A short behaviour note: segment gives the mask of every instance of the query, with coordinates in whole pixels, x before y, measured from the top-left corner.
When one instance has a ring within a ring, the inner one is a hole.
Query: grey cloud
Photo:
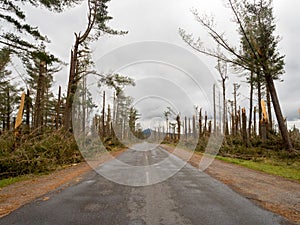
[[[193,52],[181,39],[178,34],[178,27],[186,28],[188,32],[192,32],[203,37],[206,45],[205,32],[195,20],[189,10],[194,7],[198,9],[200,13],[213,13],[221,31],[226,31],[227,38],[237,44],[236,27],[230,21],[231,15],[230,10],[224,8],[224,1],[218,0],[205,1],[193,0],[178,1],[170,0],[112,0],[109,5],[109,10],[114,19],[110,24],[114,29],[129,30],[129,34],[121,37],[103,36],[100,41],[93,44],[95,62],[102,56],[121,46],[140,41],[151,40],[156,40],[173,44],[183,47],[188,51]],[[277,33],[283,37],[280,46],[280,51],[286,55],[286,73],[283,77],[285,82],[278,85],[278,93],[283,109],[284,114],[289,118],[298,118],[296,109],[300,107],[299,97],[300,93],[299,85],[300,81],[299,71],[300,33],[299,15],[300,1],[290,0],[274,0],[274,8],[277,19]],[[162,59],[169,58],[173,64],[184,68],[191,74],[195,74],[201,86],[201,92],[194,87],[186,76],[181,75],[173,76],[161,73],[161,67],[157,70],[149,68],[143,74],[139,67],[135,67],[141,75],[158,74],[183,86],[188,93],[192,93],[195,97],[192,102],[205,108],[211,107],[202,102],[203,93],[207,94],[207,99],[212,100],[211,89],[212,82],[205,79],[206,73],[202,74],[196,58],[190,57],[185,51],[175,53],[171,50],[161,50],[155,54],[148,49],[148,53],[137,48],[129,51],[120,52],[110,59],[114,61],[108,62],[107,67],[116,63],[122,64],[143,59],[146,53],[149,59],[159,55]],[[86,19],[85,4],[59,15],[31,8],[27,18],[29,22],[40,27],[42,32],[48,35],[52,42],[49,47],[53,52],[62,58],[65,62],[69,62],[69,54],[74,38],[74,33],[83,29]],[[194,52],[213,73],[213,77],[219,78],[214,68],[215,61]],[[67,67],[55,77],[57,85],[66,86],[68,73]],[[235,75],[230,74],[230,80],[228,84],[228,97],[231,98],[231,83],[241,79]],[[248,89],[246,84],[242,92],[248,97]],[[156,92],[159,94],[168,91],[162,87]],[[126,72],[131,75],[136,75],[135,71],[128,70]]]

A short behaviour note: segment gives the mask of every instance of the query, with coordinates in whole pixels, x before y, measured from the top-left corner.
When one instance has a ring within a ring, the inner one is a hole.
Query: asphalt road
[[[22,207],[0,220],[0,224],[7,225],[11,224],[30,225],[86,225],[90,224],[111,225],[174,225],[179,224],[212,225],[262,225],[293,224],[280,217],[257,206],[247,199],[236,193],[226,186],[190,165],[186,165],[173,176],[163,182],[157,183],[162,178],[173,174],[175,170],[183,164],[181,160],[159,148],[148,150],[144,144],[142,148],[130,149],[118,157],[119,161],[115,160],[98,167],[98,172],[104,171],[106,177],[112,177],[114,181],[118,179],[131,182],[136,186],[129,186],[116,183],[105,178],[94,171],[87,173],[81,181],[69,187],[58,189]],[[121,168],[120,161],[132,166],[139,173]],[[138,187],[138,185],[156,183],[152,185]],[[151,164],[154,167],[139,167]],[[172,173],[165,172],[172,170]]]

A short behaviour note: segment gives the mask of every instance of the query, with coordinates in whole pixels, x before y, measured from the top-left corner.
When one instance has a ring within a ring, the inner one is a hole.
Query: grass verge
[[[22,175],[24,176],[12,177],[0,180],[0,188],[2,188],[18,182],[30,179],[35,175]]]
[[[265,158],[260,158],[258,159],[254,157],[254,159],[241,159],[237,158],[220,156],[216,156],[216,159],[230,163],[236,164],[251,169],[269,174],[274,175],[275,175],[286,178],[296,181],[300,182],[300,160],[296,159],[292,161],[285,159],[280,159],[275,157]],[[180,146],[180,148],[186,151],[192,151],[187,148],[182,146]],[[167,143],[165,144],[171,147],[177,146],[172,143]],[[198,151],[194,151],[194,154],[203,155],[203,153]]]
[[[217,159],[227,162],[239,165],[252,169],[270,174],[279,176],[290,179],[295,180],[300,182],[300,163],[298,162],[294,162],[293,164],[289,165],[285,162],[283,162],[275,161],[271,159],[267,159],[263,161],[256,162],[251,160],[247,160],[232,158],[224,157],[220,156],[216,156],[216,160]]]

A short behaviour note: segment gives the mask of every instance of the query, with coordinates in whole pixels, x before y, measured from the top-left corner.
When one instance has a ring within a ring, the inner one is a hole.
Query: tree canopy
[[[27,52],[32,51],[38,48],[37,46],[42,42],[50,42],[45,35],[41,34],[37,27],[32,26],[26,22],[26,15],[24,9],[25,4],[29,4],[38,7],[44,7],[49,10],[57,12],[60,12],[66,8],[73,6],[83,0],[23,0],[19,1],[5,0],[0,2],[0,20],[2,24],[5,24],[5,26],[0,33],[0,43],[4,46],[10,47],[15,53],[19,53],[20,50]],[[28,38],[29,35],[32,38]]]

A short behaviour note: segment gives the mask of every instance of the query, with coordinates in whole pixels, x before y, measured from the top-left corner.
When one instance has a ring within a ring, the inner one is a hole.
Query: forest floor
[[[214,160],[212,164],[204,171],[211,176],[227,185],[235,191],[266,209],[283,216],[292,221],[300,224],[300,182],[294,181],[280,177],[263,173],[237,165],[217,160]],[[37,176],[33,178],[15,183],[0,189],[0,218],[6,215],[25,204],[61,186],[67,187],[81,180],[83,174],[91,170],[91,167],[86,163],[79,163],[81,164],[72,165],[62,170],[56,171],[48,175]],[[177,149],[176,154],[179,157],[187,160],[193,166],[198,167],[200,161],[202,156],[198,153],[194,153],[190,159],[186,159],[186,151]],[[174,148],[163,144],[164,148],[170,152],[173,152]],[[114,157],[122,153],[124,149],[112,153]],[[102,162],[107,161],[104,158]],[[49,200],[45,198],[44,201]]]

